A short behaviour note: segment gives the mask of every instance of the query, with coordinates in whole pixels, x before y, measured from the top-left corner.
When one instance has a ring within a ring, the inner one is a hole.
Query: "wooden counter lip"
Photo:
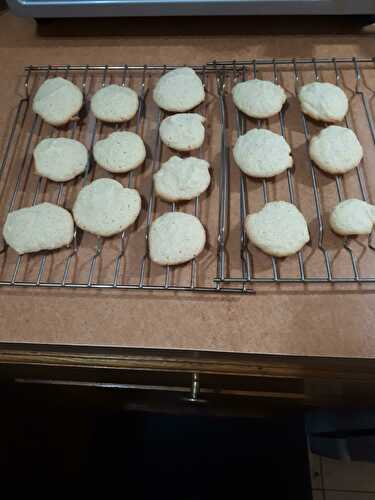
[[[288,356],[253,354],[236,354],[207,351],[198,351],[159,349],[149,349],[114,347],[69,346],[65,345],[25,344],[0,343],[0,365],[30,365],[71,368],[88,368],[118,370],[135,370],[173,372],[198,372],[202,374],[215,374],[245,376],[267,376],[289,378],[329,378],[334,375],[335,381],[346,380],[375,382],[375,360],[368,358],[339,358],[312,356]]]

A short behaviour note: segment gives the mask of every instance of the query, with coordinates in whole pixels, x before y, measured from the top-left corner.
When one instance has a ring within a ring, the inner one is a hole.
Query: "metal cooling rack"
[[[58,184],[33,175],[32,151],[41,138],[63,136],[82,140],[91,152],[93,144],[119,127],[97,122],[89,110],[90,97],[101,86],[113,83],[128,85],[138,92],[140,103],[137,117],[123,127],[141,134],[149,151],[145,165],[127,175],[113,176],[124,185],[137,188],[143,199],[141,217],[132,227],[115,237],[102,239],[76,229],[72,246],[57,251],[19,256],[4,244],[0,248],[0,286],[27,286],[132,290],[159,290],[238,293],[251,292],[254,283],[375,283],[375,249],[371,238],[340,238],[333,234],[327,223],[328,214],[338,202],[350,196],[372,201],[375,184],[371,172],[375,150],[375,131],[373,119],[375,92],[375,59],[333,59],[305,59],[218,61],[194,67],[206,86],[206,100],[196,111],[206,116],[207,138],[198,154],[212,165],[212,183],[209,191],[191,202],[180,204],[168,204],[156,198],[153,190],[152,175],[173,153],[161,143],[158,130],[165,113],[155,106],[152,99],[153,86],[163,73],[177,66],[133,66],[85,65],[31,66],[26,68],[22,88],[22,94],[5,145],[0,168],[0,222],[4,222],[8,211],[49,200],[70,210],[78,192],[88,181],[111,175],[95,165],[91,155],[84,175],[67,183]],[[323,127],[302,114],[296,97],[299,86],[315,79],[335,83],[343,88],[350,100],[350,111],[343,125],[354,129],[364,147],[365,157],[357,169],[343,176],[331,177],[320,171],[307,157],[309,138]],[[285,259],[269,258],[247,241],[243,223],[247,214],[260,209],[266,201],[286,199],[299,207],[309,222],[311,243],[295,256]],[[208,244],[203,254],[187,265],[163,268],[150,262],[147,244],[148,229],[154,218],[169,210],[180,210],[197,215],[207,228]],[[234,165],[231,150],[236,138],[250,128],[258,126],[266,127],[285,136],[292,148],[294,167],[271,180],[259,180],[248,178]],[[70,79],[82,89],[86,101],[78,120],[58,129],[47,125],[32,112],[31,105],[34,93],[44,80],[57,74]],[[235,82],[255,77],[279,82],[287,90],[288,102],[278,117],[260,122],[249,119],[235,109],[229,92]]]
[[[104,239],[82,232],[76,227],[71,248],[19,256],[3,242],[0,257],[0,285],[49,287],[118,289],[123,290],[158,290],[241,293],[248,291],[245,286],[215,283],[214,278],[217,272],[217,212],[220,187],[216,179],[220,168],[215,168],[214,151],[207,139],[198,154],[212,163],[212,184],[209,191],[192,201],[184,204],[166,203],[156,198],[153,188],[152,175],[158,170],[160,163],[174,154],[161,144],[158,130],[165,113],[154,105],[152,98],[152,88],[161,75],[177,66],[108,66],[47,65],[26,67],[22,93],[5,147],[3,159],[0,164],[0,219],[3,224],[9,211],[45,201],[49,201],[70,209],[79,190],[87,183],[98,177],[107,177],[111,175],[95,165],[91,153],[94,142],[120,127],[97,122],[89,110],[90,98],[97,89],[110,83],[128,85],[138,92],[140,105],[136,118],[121,127],[138,132],[143,137],[148,151],[145,165],[127,175],[112,176],[124,185],[137,188],[142,195],[142,211],[139,219],[132,227],[115,237]],[[162,268],[149,260],[147,241],[149,227],[155,217],[168,210],[179,210],[191,213],[200,217],[208,232],[208,244],[203,254],[186,265]],[[32,171],[32,151],[41,138],[58,136],[78,139],[85,143],[91,154],[84,175],[66,183],[57,184],[37,176]],[[46,78],[58,75],[70,79],[81,88],[84,95],[84,105],[79,119],[61,128],[55,128],[46,124],[31,111],[34,93]],[[206,86],[207,98],[197,111],[206,116],[213,114],[217,104],[217,97],[210,90],[215,83],[215,70],[200,66],[194,67]]]
[[[215,61],[207,65],[216,69],[222,133],[221,156],[222,174],[222,187],[219,220],[219,238],[218,273],[214,281],[224,283],[375,283],[375,248],[372,242],[372,237],[340,238],[333,233],[328,224],[328,214],[338,202],[350,197],[371,201],[375,185],[374,159],[375,155],[375,131],[373,117],[373,108],[375,96],[375,59],[337,58],[314,59],[305,59]],[[302,113],[296,96],[300,86],[313,80],[328,81],[341,87],[349,98],[350,110],[342,125],[354,129],[365,150],[364,159],[356,169],[342,176],[330,176],[319,170],[309,158],[307,153],[310,137],[327,125],[315,122]],[[282,259],[267,257],[248,242],[244,228],[244,222],[247,214],[259,210],[267,201],[284,200],[296,204],[308,219],[311,242],[295,256]],[[291,145],[294,164],[287,172],[272,179],[259,180],[250,178],[239,171],[232,158],[231,149],[237,137],[253,127],[265,127],[283,135]],[[270,80],[283,86],[288,94],[287,104],[276,118],[261,121],[248,118],[234,107],[231,97],[231,89],[236,82],[257,77]]]

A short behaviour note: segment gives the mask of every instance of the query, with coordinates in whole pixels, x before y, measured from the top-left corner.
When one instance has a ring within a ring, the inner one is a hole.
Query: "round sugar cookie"
[[[157,218],[151,225],[148,239],[150,256],[151,260],[156,263],[162,265],[175,265],[185,263],[199,255],[204,248],[206,240],[206,235],[205,230],[198,218],[192,215],[180,212],[169,212]]]
[[[33,111],[37,114],[41,116],[43,120],[52,125],[57,126],[63,125],[69,122],[72,118],[76,116],[83,104],[83,95],[80,89],[70,81],[60,77],[48,79],[38,88],[33,100]]]
[[[367,202],[357,199],[348,199],[338,204],[331,213],[329,221],[331,227],[335,233],[345,236],[354,235],[366,235],[371,233],[375,222],[375,207]]]
[[[146,157],[146,151],[144,143],[140,136],[132,132],[124,131],[112,132],[107,138],[97,141],[94,146],[93,151],[93,155],[96,162],[104,169],[113,173],[124,173],[134,169],[143,163]]]
[[[17,253],[22,254],[47,250],[53,250],[70,244],[73,238],[74,228],[73,218],[69,212],[62,207],[46,202],[31,207],[23,208],[9,213],[6,220],[3,230],[4,239],[10,247],[14,249]]]
[[[206,190],[210,183],[209,163],[204,160],[192,157],[182,158],[173,155],[167,162],[163,163],[159,171],[154,176],[154,181],[155,191],[158,197],[170,202],[174,202],[186,200],[190,200],[198,196]]]
[[[137,190],[133,189],[125,188],[118,182],[114,180],[106,178],[96,180],[82,189],[79,193],[73,207],[73,215],[77,226],[86,231],[99,236],[108,237],[123,231],[137,219],[141,209],[141,198]]]
[[[247,235],[250,241],[268,255],[279,257],[283,257],[291,255],[299,251],[309,240],[309,234],[307,224],[305,218],[295,205],[282,201],[267,203],[259,212],[248,215],[245,221],[245,227]]]
[[[285,91],[281,86],[277,85],[270,81],[264,80],[255,79],[237,83],[232,90],[233,101],[237,108],[250,117],[261,119],[267,118],[279,113],[287,98]]]
[[[195,107],[203,101],[205,97],[204,88],[201,80],[194,70],[187,67],[183,67],[168,72],[161,77],[154,88],[153,94],[153,98],[156,104],[161,108],[167,111],[174,112],[181,112],[188,111]]]
[[[336,85],[326,82],[312,82],[301,87],[298,96],[302,110],[305,114],[316,120],[333,123],[342,121],[347,113],[348,109],[348,100],[343,90]]]
[[[67,138],[47,138],[39,142],[33,153],[36,173],[41,176],[56,182],[64,182],[72,179],[84,172],[88,161],[88,152],[86,148],[81,142]]]
[[[357,166],[360,162],[363,156],[363,149],[354,132],[347,128],[333,125],[324,129],[317,135],[311,139],[309,147],[309,154],[311,159],[324,171],[334,175],[338,174],[342,174],[349,171]]]
[[[93,95],[91,102],[91,109],[95,117],[105,122],[116,123],[128,121],[134,117],[138,109],[138,96],[136,92],[130,88],[115,84],[113,84],[101,88]]]
[[[246,174],[253,177],[262,178],[269,178],[281,173],[293,165],[293,160],[291,156],[291,149],[289,145],[283,137],[266,129],[253,129],[237,139],[233,151],[234,159],[239,168]]]
[[[160,126],[160,137],[163,143],[173,149],[180,151],[190,151],[198,148],[204,143],[205,131],[203,124],[205,122],[205,118],[199,114],[193,113],[181,113],[179,114],[175,114],[164,119]]]

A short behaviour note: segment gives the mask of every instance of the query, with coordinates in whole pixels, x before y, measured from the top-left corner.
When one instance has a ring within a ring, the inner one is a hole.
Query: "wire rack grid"
[[[375,248],[372,242],[372,237],[342,238],[334,234],[328,224],[329,213],[337,203],[347,198],[358,198],[371,203],[375,181],[372,171],[375,152],[375,131],[373,119],[373,102],[375,94],[375,59],[339,58],[313,59],[289,59],[214,61],[208,64],[216,69],[223,136],[221,148],[223,188],[220,217],[218,271],[215,281],[222,283],[358,283],[375,283]],[[310,81],[326,81],[338,85],[348,96],[350,109],[342,125],[355,131],[365,150],[364,159],[353,171],[339,176],[330,176],[319,170],[309,158],[308,151],[310,138],[328,124],[318,123],[302,113],[297,97],[299,88]],[[308,220],[311,239],[310,243],[294,256],[282,259],[267,256],[249,243],[244,228],[244,222],[247,214],[258,210],[270,200],[284,200],[295,204],[304,214]],[[272,179],[252,179],[240,171],[233,161],[231,150],[236,138],[255,126],[267,128],[282,135],[291,145],[294,164],[287,172]],[[267,79],[283,86],[288,95],[288,101],[277,117],[266,120],[252,120],[234,107],[230,94],[234,84],[250,78]]]
[[[121,182],[124,186],[138,188],[142,198],[142,212],[137,222],[118,236],[103,239],[75,229],[72,248],[19,256],[3,242],[0,257],[0,286],[26,286],[134,290],[158,290],[241,293],[250,291],[243,285],[227,285],[213,282],[217,271],[217,216],[222,188],[218,174],[222,170],[216,167],[216,151],[211,139],[217,135],[208,126],[208,136],[198,155],[211,163],[212,181],[209,191],[192,201],[180,204],[163,202],[155,196],[152,177],[162,163],[173,154],[162,143],[159,136],[159,126],[166,114],[153,103],[152,94],[153,86],[163,73],[177,66],[149,65],[130,66],[88,65],[51,65],[46,66],[30,66],[26,68],[23,90],[24,95],[19,102],[0,166],[0,213],[3,224],[9,211],[26,206],[32,206],[43,201],[48,201],[71,209],[77,194],[82,187],[96,178],[110,176]],[[198,216],[206,227],[209,241],[202,255],[185,265],[165,268],[152,263],[149,258],[147,241],[150,225],[157,215],[169,211],[181,210]],[[32,153],[36,144],[45,137],[70,137],[81,141],[89,148],[90,158],[83,176],[68,182],[57,184],[34,174]],[[31,109],[33,95],[42,82],[53,76],[62,76],[72,81],[81,88],[84,95],[84,105],[78,119],[65,127],[55,128],[44,123]],[[91,156],[94,142],[119,129],[132,130],[141,135],[146,144],[147,158],[144,166],[126,175],[110,174],[97,166]],[[91,95],[101,87],[110,83],[116,83],[129,86],[137,91],[139,96],[139,108],[136,116],[132,121],[122,125],[112,125],[98,122],[89,111]],[[217,97],[211,88],[215,86],[215,70],[197,65],[196,70],[205,85],[207,98],[196,111],[207,117],[216,115]]]
[[[339,238],[329,229],[328,216],[334,205],[346,198],[353,197],[372,202],[374,188],[371,171],[375,148],[375,131],[373,119],[373,102],[375,94],[375,59],[327,59],[283,59],[232,61],[218,61],[194,68],[201,77],[206,89],[206,101],[196,110],[206,117],[207,138],[198,155],[211,163],[212,181],[210,190],[191,202],[180,204],[164,203],[154,195],[152,177],[162,163],[173,154],[161,142],[158,131],[165,114],[152,101],[152,88],[162,74],[176,66],[130,66],[89,65],[31,66],[26,68],[23,95],[18,104],[0,165],[0,214],[3,222],[11,210],[45,201],[53,202],[70,209],[79,190],[94,179],[111,175],[95,165],[91,153],[95,141],[120,128],[138,132],[145,141],[148,152],[145,165],[127,175],[112,175],[126,186],[138,188],[143,200],[141,216],[133,226],[116,237],[104,239],[95,237],[76,228],[72,247],[53,252],[19,256],[4,244],[0,254],[0,285],[23,286],[97,288],[127,290],[159,290],[249,293],[257,283],[282,284],[301,283],[362,284],[375,282],[373,237]],[[330,177],[318,169],[307,156],[310,137],[328,124],[317,123],[302,114],[297,97],[299,86],[314,80],[329,81],[341,87],[349,98],[350,110],[343,124],[356,132],[365,150],[364,160],[355,170],[342,176]],[[270,258],[249,243],[243,227],[246,215],[261,208],[268,201],[281,199],[295,203],[307,218],[312,241],[296,255],[285,259]],[[208,243],[202,255],[187,265],[163,268],[150,262],[147,241],[149,228],[155,217],[169,210],[181,210],[197,215],[207,228]],[[284,136],[292,148],[294,166],[275,178],[259,180],[248,178],[234,165],[231,150],[236,138],[252,127],[266,127]],[[84,175],[70,182],[57,184],[36,176],[32,172],[32,150],[43,137],[73,137],[85,143],[91,154]],[[60,129],[47,125],[31,111],[31,104],[35,91],[45,79],[57,75],[70,79],[82,88],[85,100],[79,119]],[[236,82],[255,77],[267,79],[283,85],[288,95],[288,100],[278,117],[260,121],[251,120],[235,108],[229,93]],[[140,105],[135,119],[121,127],[97,122],[89,110],[91,97],[97,89],[110,83],[128,85],[138,92]]]

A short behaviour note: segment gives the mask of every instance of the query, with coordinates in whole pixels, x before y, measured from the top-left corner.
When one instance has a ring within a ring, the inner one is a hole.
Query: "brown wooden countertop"
[[[175,295],[168,293],[118,293],[71,290],[0,289],[0,342],[51,344],[206,350],[214,350],[243,353],[258,353],[345,357],[375,357],[375,295],[371,291],[343,290],[306,291],[302,289],[264,290],[258,287],[257,296]],[[263,24],[262,31],[255,21],[223,19],[218,22],[201,20],[130,20],[115,24],[87,21],[47,26],[38,30],[34,20],[16,18],[0,7],[0,138],[3,143],[10,114],[17,102],[16,83],[27,64],[69,63],[73,64],[174,63],[200,64],[215,58],[222,59],[264,57],[358,56],[372,57],[374,53],[374,36],[371,31],[363,33],[340,26],[340,33],[327,35],[321,32],[339,31],[326,23],[318,35],[308,23],[286,27]],[[117,34],[109,37],[104,34],[114,27]],[[312,32],[302,36],[298,31]]]

